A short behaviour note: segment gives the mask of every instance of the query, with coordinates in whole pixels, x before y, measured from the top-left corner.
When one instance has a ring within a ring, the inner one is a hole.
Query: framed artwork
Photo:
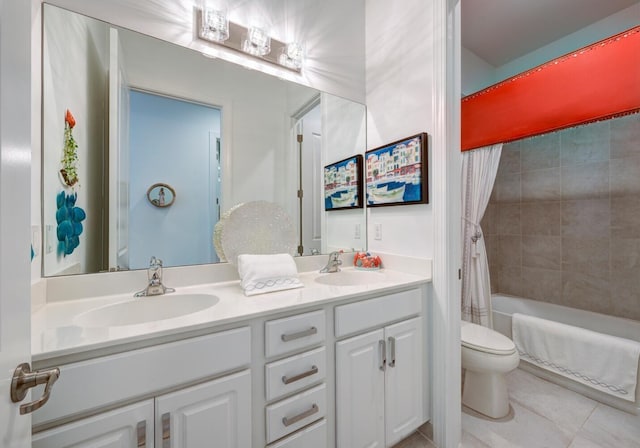
[[[428,138],[426,133],[421,133],[369,151],[365,152],[366,174],[366,201],[368,207],[415,204],[428,204],[428,174],[427,152]]]
[[[362,208],[364,203],[363,198],[363,183],[362,179],[363,163],[363,155],[356,155],[351,157],[331,164],[324,167],[324,196],[325,210],[329,211],[343,209]]]

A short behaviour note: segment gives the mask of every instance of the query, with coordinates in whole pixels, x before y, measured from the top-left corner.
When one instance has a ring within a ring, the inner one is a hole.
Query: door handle
[[[42,397],[40,399],[24,404],[20,406],[20,414],[22,415],[33,412],[43,406],[48,400],[50,396],[52,387],[61,374],[59,368],[54,368],[31,371],[31,367],[29,363],[21,363],[15,370],[12,380],[10,393],[12,402],[17,403],[23,400],[26,396],[28,389],[42,384],[46,384]]]

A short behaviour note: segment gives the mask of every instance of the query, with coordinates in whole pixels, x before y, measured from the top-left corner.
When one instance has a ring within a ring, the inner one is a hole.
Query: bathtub
[[[640,342],[640,322],[628,319],[610,316],[548,303],[500,294],[493,294],[492,299],[493,323],[494,329],[512,339],[511,319],[512,313],[520,313],[579,327],[606,334]],[[640,414],[640,384],[636,388],[636,397],[635,404],[612,396],[533,365],[525,360],[521,360],[519,367],[535,375],[603,403],[634,414]]]

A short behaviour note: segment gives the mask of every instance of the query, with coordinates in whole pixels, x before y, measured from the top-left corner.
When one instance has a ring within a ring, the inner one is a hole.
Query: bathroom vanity
[[[335,274],[304,273],[299,276],[306,287],[245,298],[237,280],[176,288],[174,295],[137,298],[122,294],[60,301],[51,296],[33,315],[33,362],[36,369],[58,366],[61,372],[47,405],[33,414],[33,447],[83,446],[162,447],[203,447],[215,440],[215,447],[337,447],[392,446],[429,419],[428,310],[427,285],[431,278],[387,269],[376,272],[364,272],[347,269]],[[184,299],[185,307],[173,306]]]

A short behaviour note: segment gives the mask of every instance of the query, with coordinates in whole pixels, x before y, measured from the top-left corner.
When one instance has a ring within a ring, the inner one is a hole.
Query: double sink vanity
[[[314,265],[325,257],[307,257],[298,263],[304,288],[245,297],[231,266],[225,264],[166,269],[165,284],[176,287],[175,293],[134,299],[135,288],[124,292],[131,285],[143,286],[144,270],[103,275],[50,278],[42,287],[40,303],[35,303],[32,321],[33,368],[60,367],[60,376],[46,405],[33,414],[33,447],[65,446],[188,447],[212,446],[221,447],[336,447],[392,446],[429,419],[427,275],[410,274],[404,269],[367,272],[346,268],[336,273],[320,274]],[[221,280],[208,284],[206,278]]]

